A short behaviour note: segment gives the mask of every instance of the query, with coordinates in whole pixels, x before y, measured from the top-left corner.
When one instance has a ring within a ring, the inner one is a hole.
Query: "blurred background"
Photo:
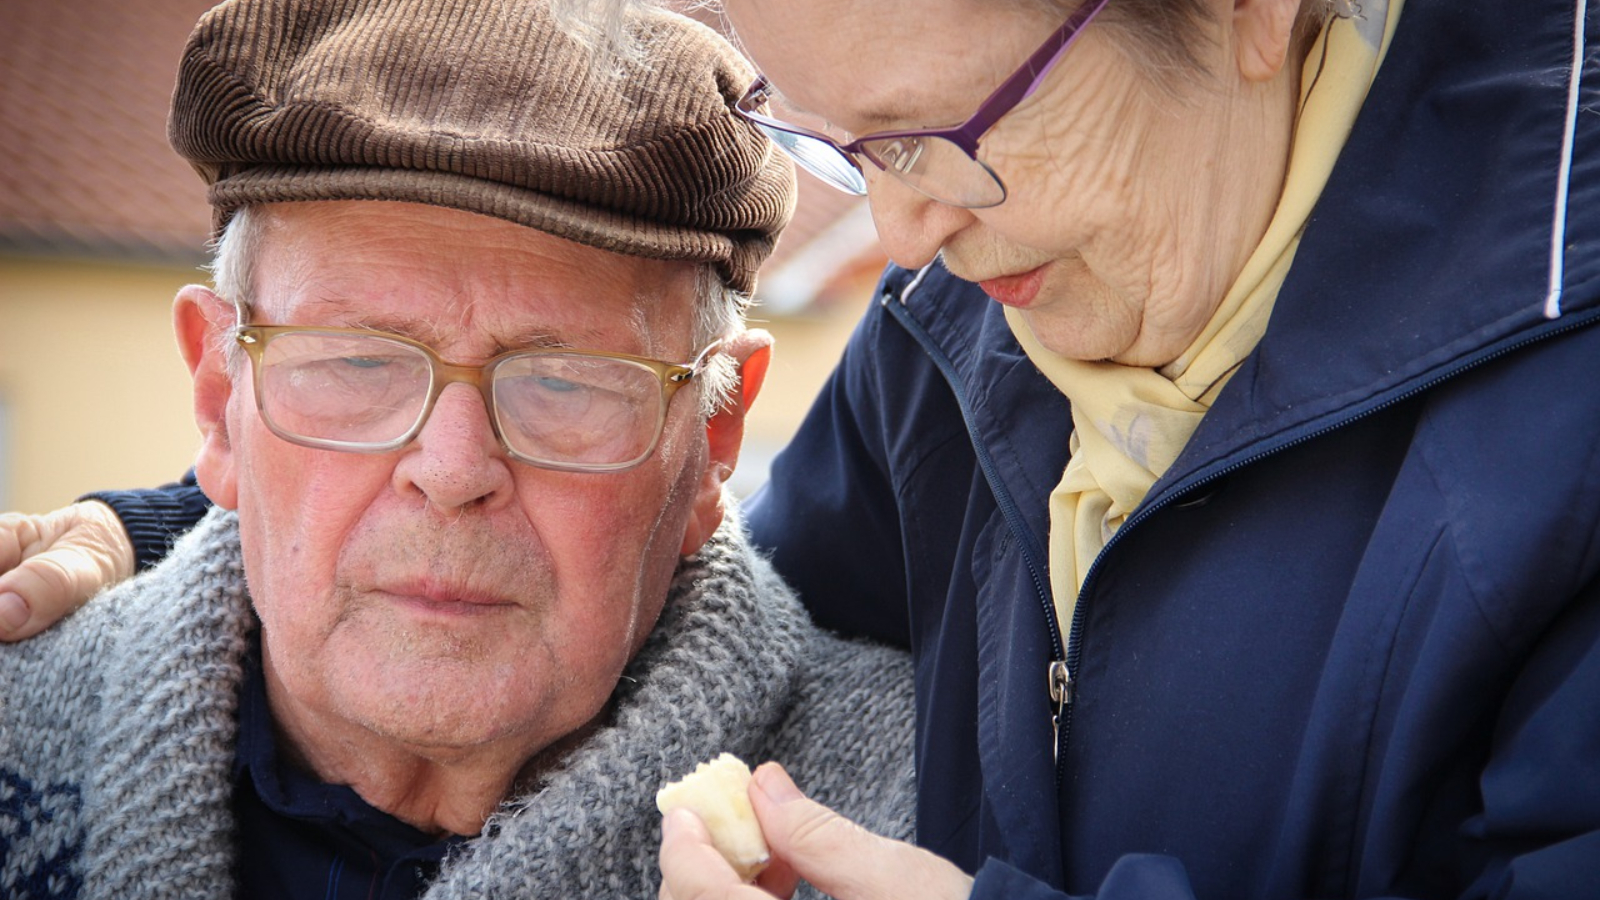
[[[209,2],[187,0],[0,0],[0,510],[48,511],[90,490],[153,486],[175,479],[189,467],[198,441],[190,410],[188,377],[170,331],[169,304],[179,286],[200,280],[210,216],[201,182],[165,142],[165,119],[177,61],[186,36]],[[884,261],[864,203],[802,176],[799,212],[763,273],[753,321],[775,333],[778,344],[763,393],[752,414],[735,490],[745,494],[763,481],[770,458],[791,436],[863,310]]]

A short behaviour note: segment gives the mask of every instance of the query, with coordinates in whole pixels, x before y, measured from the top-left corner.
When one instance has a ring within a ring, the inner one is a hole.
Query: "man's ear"
[[[687,556],[697,551],[712,535],[720,525],[724,514],[722,487],[735,468],[743,438],[745,419],[763,384],[770,361],[773,339],[770,333],[760,329],[749,329],[724,342],[722,350],[734,358],[738,367],[738,383],[728,399],[707,422],[708,459],[685,532],[681,555]]]
[[[228,406],[232,397],[233,383],[222,347],[223,336],[234,319],[234,306],[203,286],[189,285],[180,290],[174,301],[173,312],[174,328],[181,353],[192,375],[194,414],[202,438],[195,465],[197,480],[208,497],[218,506],[230,509],[236,508],[237,497],[236,464],[228,427]]]
[[[1301,4],[1300,0],[1234,0],[1233,21],[1237,64],[1241,75],[1248,81],[1265,82],[1274,79],[1283,68],[1288,57],[1296,20]]]

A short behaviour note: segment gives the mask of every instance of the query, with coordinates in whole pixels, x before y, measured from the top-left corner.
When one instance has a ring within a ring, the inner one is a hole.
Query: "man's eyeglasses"
[[[459,381],[479,389],[498,440],[511,457],[534,466],[568,471],[609,472],[635,467],[650,456],[660,438],[671,397],[701,371],[719,343],[704,348],[691,363],[674,364],[617,353],[568,350],[522,350],[501,354],[480,366],[454,364],[441,359],[430,347],[408,338],[360,329],[249,325],[238,327],[235,338],[253,360],[257,406],[270,431],[287,441],[309,447],[360,453],[379,453],[398,449],[416,438],[445,386]]]
[[[1084,28],[1108,0],[1088,0],[980,105],[968,121],[955,127],[874,133],[842,144],[824,134],[758,113],[773,93],[764,76],[758,78],[735,107],[737,113],[758,127],[805,169],[832,185],[857,196],[866,193],[866,183],[858,155],[932,199],[961,208],[987,208],[1004,202],[1007,191],[999,176],[977,156],[980,140],[1001,118],[1034,93]]]

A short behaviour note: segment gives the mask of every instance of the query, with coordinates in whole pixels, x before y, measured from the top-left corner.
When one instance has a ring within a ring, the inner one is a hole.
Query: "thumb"
[[[768,762],[756,770],[751,802],[772,853],[820,891],[839,900],[892,900],[898,898],[957,900],[969,896],[972,880],[952,863],[910,844],[876,835],[804,795],[780,765]]]
[[[18,640],[32,636],[74,610],[102,587],[131,576],[134,558],[125,533],[110,508],[95,502],[82,502],[41,517],[6,516],[0,522],[0,544],[5,548],[0,566],[14,565],[0,576],[0,640]]]
[[[0,578],[0,639],[17,640],[33,636],[78,607],[94,590],[95,579],[83,570],[82,554],[73,549],[58,549],[31,556]]]

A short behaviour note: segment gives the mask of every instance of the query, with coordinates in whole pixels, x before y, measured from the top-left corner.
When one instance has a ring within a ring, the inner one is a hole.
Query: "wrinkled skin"
[[[196,468],[199,483],[219,506],[238,510],[247,578],[261,625],[263,664],[272,714],[298,761],[327,782],[349,784],[370,803],[426,831],[473,834],[520,776],[598,720],[623,668],[655,624],[679,558],[698,549],[721,522],[721,482],[734,463],[742,408],[704,420],[687,388],[674,399],[658,450],[636,469],[602,474],[543,470],[510,459],[495,438],[483,400],[469,385],[448,385],[416,440],[392,453],[358,454],[300,447],[270,433],[258,413],[249,365],[231,366],[218,350],[234,322],[234,307],[203,287],[182,291],[174,309],[181,347],[194,375],[196,413],[203,440]],[[319,202],[271,206],[252,313],[256,323],[374,328],[424,341],[449,361],[478,364],[506,349],[555,344],[682,362],[691,358],[694,266],[609,254],[492,218],[430,206],[371,202]]]

